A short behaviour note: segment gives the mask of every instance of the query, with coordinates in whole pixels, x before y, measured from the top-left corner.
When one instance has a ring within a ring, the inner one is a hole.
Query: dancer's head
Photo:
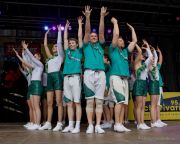
[[[91,43],[96,43],[98,41],[98,37],[97,33],[93,32],[90,33],[90,38],[89,38]]]
[[[78,40],[74,38],[70,38],[68,41],[68,46],[71,50],[75,50],[78,46]]]
[[[125,47],[125,43],[122,37],[119,37],[117,43],[118,47],[120,48],[124,48]]]

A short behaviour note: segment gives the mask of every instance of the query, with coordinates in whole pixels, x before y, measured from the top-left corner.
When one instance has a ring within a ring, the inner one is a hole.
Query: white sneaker
[[[143,124],[137,124],[137,129],[141,129],[142,125]]]
[[[156,122],[152,123],[151,122],[151,127],[155,127],[159,128],[164,127],[162,125]]]
[[[44,122],[46,123],[41,127],[40,126],[39,130],[51,130],[52,128],[51,123],[47,121],[48,122]]]
[[[157,124],[158,123],[163,126],[167,126],[168,125],[160,120],[157,120]]]
[[[70,126],[69,126],[65,127],[65,128],[62,132],[64,133],[71,132],[74,128]]]
[[[125,132],[130,132],[131,130],[125,127],[124,126],[123,124],[122,126]]]
[[[57,122],[57,124],[55,128],[54,127],[53,131],[58,131],[62,130],[62,123],[61,122]]]
[[[94,126],[93,125],[89,125],[86,131],[87,135],[88,134],[94,133]]]
[[[119,132],[125,132],[124,128],[123,128],[122,124],[115,124],[114,127],[114,131]]]
[[[148,127],[145,123],[143,123],[143,127],[146,129],[150,129],[149,125]]]
[[[101,134],[106,132],[101,128],[101,126],[100,125],[96,125],[95,128],[95,132]]]
[[[144,123],[142,124],[137,125],[137,129],[146,130],[151,128]]]
[[[28,127],[33,125],[33,123],[31,122],[26,123],[28,124],[23,125],[25,128],[29,128]]]
[[[37,124],[33,124],[33,125],[28,127],[27,129],[30,130],[38,130],[41,126]]]
[[[80,128],[75,128],[70,132],[74,134],[76,133],[79,133],[80,132]]]
[[[101,125],[102,130],[103,129],[107,129],[112,127],[112,123],[107,123],[109,122],[102,124]]]

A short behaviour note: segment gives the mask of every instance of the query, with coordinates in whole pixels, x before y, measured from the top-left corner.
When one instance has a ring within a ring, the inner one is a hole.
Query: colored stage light
[[[108,29],[107,32],[109,34],[113,31],[110,29]]]
[[[56,27],[54,26],[51,28],[54,30],[56,30]]]
[[[64,31],[64,26],[61,26],[61,30]]]
[[[44,30],[48,30],[49,29],[48,26],[44,26]]]
[[[97,31],[94,27],[92,30],[92,32],[96,32]]]

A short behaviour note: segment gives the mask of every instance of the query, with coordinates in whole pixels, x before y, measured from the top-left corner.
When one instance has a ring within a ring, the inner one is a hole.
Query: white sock
[[[69,127],[74,127],[74,121],[69,121]]]
[[[76,121],[76,126],[74,127],[79,129],[80,127],[80,121]]]

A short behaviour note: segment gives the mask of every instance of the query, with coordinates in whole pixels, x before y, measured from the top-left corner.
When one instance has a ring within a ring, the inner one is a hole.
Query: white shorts
[[[110,87],[112,95],[113,98],[115,103],[122,103],[128,105],[129,93],[128,84],[128,80],[129,79],[125,78],[119,76],[114,75],[110,76]]]
[[[114,108],[114,103],[115,105],[114,101],[106,100],[105,99],[103,104],[110,107],[110,108]]]
[[[81,84],[80,75],[75,74],[73,75],[66,75],[64,78],[64,100],[66,103],[70,102],[74,102],[79,103],[81,99]]]
[[[160,87],[160,93],[158,102],[158,106],[162,106],[163,96],[163,89],[164,88]]]
[[[84,75],[84,86],[85,98],[88,99],[95,98],[104,100],[102,99],[104,99],[104,95],[106,83],[106,79],[105,72],[103,71],[97,71],[89,70],[85,70]]]

